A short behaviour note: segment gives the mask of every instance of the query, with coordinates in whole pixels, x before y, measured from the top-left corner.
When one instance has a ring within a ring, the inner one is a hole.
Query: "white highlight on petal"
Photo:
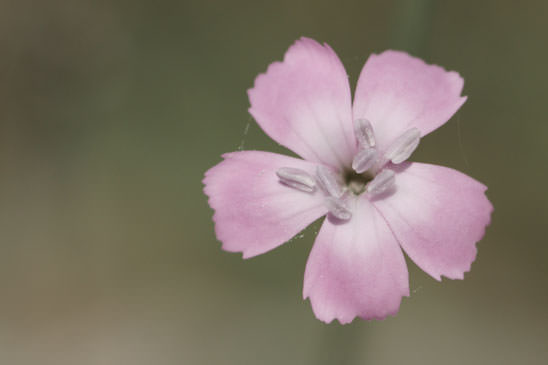
[[[377,157],[377,152],[375,148],[365,148],[357,153],[353,160],[352,164],[352,168],[358,173],[362,173],[368,170],[373,167],[376,161]]]
[[[366,190],[369,194],[376,195],[382,193],[394,186],[395,182],[395,173],[391,170],[385,169],[378,173],[375,177],[371,182],[367,185]]]
[[[322,165],[318,165],[316,172],[316,177],[318,182],[320,186],[327,194],[336,198],[340,198],[344,192],[340,180],[339,176],[334,171],[327,167]]]
[[[276,174],[282,183],[295,189],[310,193],[314,192],[316,188],[316,183],[313,177],[305,171],[300,169],[288,167],[282,167],[276,171]]]
[[[327,197],[325,200],[325,204],[328,209],[330,214],[331,214],[338,219],[343,220],[348,220],[352,217],[352,213],[348,209],[342,200],[334,197]]]
[[[398,164],[407,160],[417,147],[420,141],[420,130],[417,128],[411,128],[398,137],[389,147],[385,154],[385,159],[390,161],[395,164]]]
[[[374,147],[376,144],[375,140],[374,133],[371,123],[366,119],[362,118],[354,120],[354,130],[356,138],[360,147],[363,148]]]

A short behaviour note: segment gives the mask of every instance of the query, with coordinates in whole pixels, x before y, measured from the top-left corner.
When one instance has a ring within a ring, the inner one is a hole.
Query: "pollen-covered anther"
[[[420,130],[416,128],[411,128],[398,137],[389,147],[385,154],[385,159],[390,161],[395,164],[398,164],[407,160],[418,146],[420,141]]]
[[[362,173],[368,170],[374,166],[376,162],[377,158],[377,150],[374,148],[366,148],[359,151],[355,156],[352,163],[352,168],[358,173]]]
[[[376,143],[373,129],[371,123],[366,118],[361,118],[354,120],[354,130],[355,136],[358,142],[359,147],[362,148],[375,147]]]
[[[395,173],[391,170],[385,169],[378,173],[375,177],[367,186],[366,189],[367,192],[372,195],[377,195],[382,193],[388,190],[394,186],[395,182]]]
[[[340,181],[339,175],[329,168],[322,165],[318,165],[316,172],[316,178],[319,185],[325,193],[331,196],[336,198],[340,198],[344,193],[342,185]]]
[[[311,193],[315,191],[316,187],[316,183],[314,178],[309,174],[305,171],[300,169],[289,167],[282,167],[276,171],[276,175],[277,175],[281,183],[301,191]]]
[[[330,214],[336,218],[340,220],[348,220],[352,218],[352,214],[343,201],[340,199],[330,196],[325,199],[325,204]]]

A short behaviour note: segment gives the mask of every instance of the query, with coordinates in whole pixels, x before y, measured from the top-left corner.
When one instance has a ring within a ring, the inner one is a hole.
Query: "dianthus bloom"
[[[486,186],[451,168],[407,161],[422,137],[444,124],[467,99],[461,95],[463,80],[458,73],[428,64],[403,52],[389,51],[369,57],[360,75],[353,102],[346,72],[335,52],[326,44],[322,45],[311,39],[302,38],[289,48],[283,61],[271,64],[266,73],[257,77],[253,88],[248,91],[251,106],[249,110],[259,125],[272,139],[298,154],[302,159],[266,152],[244,151],[224,154],[222,162],[207,171],[204,184],[214,216],[216,234],[226,251],[242,252],[245,259],[264,253],[286,242],[315,220],[326,215],[306,265],[303,296],[309,298],[316,317],[322,321],[348,323],[358,316],[365,319],[380,319],[396,314],[403,296],[409,296],[408,274],[402,248],[417,265],[434,278],[462,279],[476,257],[476,242],[481,239],[490,220],[492,206],[484,195]]]

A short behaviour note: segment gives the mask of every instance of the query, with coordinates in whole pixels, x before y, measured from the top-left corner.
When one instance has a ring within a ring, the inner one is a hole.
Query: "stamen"
[[[310,193],[314,192],[316,188],[316,184],[314,178],[309,174],[307,172],[300,169],[288,167],[282,167],[276,171],[276,174],[279,178],[282,183],[298,190]]]
[[[341,184],[339,181],[339,177],[334,171],[327,167],[322,165],[318,165],[316,172],[316,177],[318,182],[320,186],[327,194],[336,198],[340,198],[343,194],[343,189]]]
[[[398,137],[392,144],[388,149],[385,154],[385,158],[395,164],[398,164],[407,160],[417,147],[420,141],[420,130],[416,128],[411,128]]]
[[[354,132],[360,148],[374,147],[376,143],[375,141],[374,132],[371,123],[366,119],[362,118],[354,120]]]
[[[367,192],[373,195],[379,194],[385,191],[394,186],[395,182],[395,173],[391,170],[385,169],[378,173],[375,177],[366,187]]]
[[[376,163],[377,152],[375,148],[367,148],[358,152],[354,158],[352,164],[352,168],[358,173],[362,173],[370,169]]]
[[[330,214],[331,214],[338,219],[343,220],[349,220],[352,216],[352,214],[347,208],[342,200],[332,197],[326,197],[325,204],[328,209]]]

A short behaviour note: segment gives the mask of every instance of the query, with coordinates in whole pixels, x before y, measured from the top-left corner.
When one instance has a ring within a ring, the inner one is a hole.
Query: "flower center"
[[[359,173],[354,170],[347,169],[343,174],[344,178],[345,185],[346,185],[349,191],[356,195],[359,195],[365,192],[367,184],[374,179],[374,175],[370,172],[367,171],[363,173]]]
[[[352,197],[366,193],[368,197],[377,196],[389,190],[395,186],[395,174],[393,170],[384,168],[388,163],[397,164],[406,161],[417,147],[420,141],[420,131],[416,128],[412,128],[404,132],[390,144],[381,155],[379,152],[372,126],[368,119],[356,119],[354,123],[354,132],[358,147],[358,151],[352,160],[352,169],[345,169],[340,173],[333,170],[329,167],[318,164],[314,178],[307,172],[299,169],[288,167],[280,168],[276,173],[281,183],[289,187],[308,193],[315,193],[317,185],[325,197],[324,202],[330,214],[339,220],[346,221],[351,219],[352,213],[347,204]]]

